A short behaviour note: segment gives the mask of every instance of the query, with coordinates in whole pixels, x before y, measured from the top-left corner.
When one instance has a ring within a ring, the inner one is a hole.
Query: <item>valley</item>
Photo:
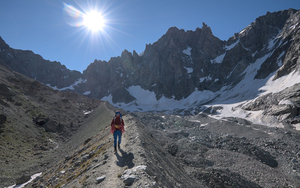
[[[111,58],[108,62],[95,59],[82,73],[68,69],[59,62],[46,60],[31,51],[13,49],[0,37],[0,187],[20,187],[16,184],[26,183],[32,175],[37,175],[26,187],[44,188],[49,187],[204,187],[212,188],[225,187],[271,188],[276,187],[300,187],[300,58],[300,10],[290,9],[266,14],[259,17],[240,32],[235,34],[225,42],[214,36],[210,27],[205,23],[194,31],[186,31],[172,26],[156,43],[146,45],[145,51],[140,54],[124,50],[120,56]],[[124,117],[125,129],[121,146],[117,153],[113,153],[113,138],[110,132],[110,124],[116,110],[120,110]]]

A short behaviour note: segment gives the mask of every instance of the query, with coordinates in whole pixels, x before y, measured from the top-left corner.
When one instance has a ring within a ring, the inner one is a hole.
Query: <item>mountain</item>
[[[202,28],[198,28],[194,31],[185,31],[172,26],[156,43],[146,45],[145,51],[141,54],[133,53],[124,50],[120,56],[111,58],[108,62],[96,60],[87,67],[82,73],[69,70],[58,62],[45,61],[41,56],[29,51],[24,51],[11,48],[0,38],[0,64],[36,80],[59,91],[71,91],[93,98],[105,100],[118,107],[131,111],[165,111],[180,114],[197,114],[207,109],[217,108],[223,110],[218,110],[217,115],[226,117],[232,113],[231,109],[236,109],[236,113],[243,113],[240,117],[256,122],[256,116],[247,116],[247,110],[264,111],[257,116],[271,115],[267,118],[277,119],[276,126],[282,126],[282,121],[292,122],[298,115],[297,111],[299,107],[297,99],[282,98],[273,104],[276,112],[281,107],[277,105],[284,100],[293,104],[293,113],[284,117],[279,117],[264,105],[260,107],[246,104],[260,96],[270,96],[270,93],[279,92],[299,82],[299,28],[300,10],[290,9],[267,14],[259,17],[247,27],[224,42],[214,36],[210,28],[204,22]],[[261,119],[258,123],[267,124],[269,120]],[[247,105],[243,107],[241,103]]]
[[[0,36],[0,65],[13,70],[22,74],[26,76],[37,80],[42,83],[48,84],[50,83],[60,88],[69,85],[73,84],[77,79],[81,77],[81,73],[77,71],[72,71],[68,70],[65,66],[56,61],[52,62],[44,59],[39,55],[35,54],[31,51],[27,50],[28,51],[14,49],[10,48]]]
[[[117,105],[119,103],[124,108],[141,108],[142,103],[135,92],[137,88],[150,93],[156,101],[156,106],[147,107],[153,110],[161,110],[162,106],[157,101],[166,99],[178,101],[186,99],[196,91],[211,93],[232,89],[245,78],[247,67],[256,66],[253,80],[261,80],[266,78],[270,75],[275,74],[275,80],[294,71],[298,66],[299,24],[299,11],[292,9],[267,14],[258,18],[252,23],[240,32],[235,34],[227,41],[222,41],[213,35],[210,27],[203,23],[202,28],[198,28],[194,31],[188,31],[180,30],[175,27],[169,29],[157,42],[147,45],[144,52],[139,55],[135,52],[131,53],[125,49],[120,56],[111,58],[109,62],[97,60],[90,64],[82,73],[69,70],[58,62],[50,62],[32,52],[12,49],[1,39],[0,45],[1,49],[0,58],[0,64],[59,90],[73,90],[77,93],[84,94],[92,98],[105,99]],[[215,100],[221,96],[213,94],[208,98],[193,101],[198,105],[204,104],[211,100]],[[186,108],[194,105],[186,105],[181,108]]]
[[[157,42],[147,45],[143,54],[131,53],[125,50],[120,57],[111,58],[109,62],[95,60],[83,73],[69,70],[58,62],[51,62],[32,52],[12,49],[1,38],[0,43],[0,152],[0,183],[1,187],[28,181],[31,175],[43,172],[40,176],[34,179],[27,187],[198,187],[299,187],[300,165],[299,141],[300,135],[299,45],[300,11],[291,9],[263,15],[227,41],[222,41],[213,35],[211,29],[205,24],[194,31],[185,31],[172,27]],[[103,99],[121,108],[126,125],[121,148],[117,153],[113,153],[113,140],[109,130],[109,125],[116,109]]]

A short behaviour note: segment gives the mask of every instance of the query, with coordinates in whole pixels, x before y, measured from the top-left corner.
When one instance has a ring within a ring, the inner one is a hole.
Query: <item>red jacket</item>
[[[125,132],[124,126],[124,122],[123,119],[120,118],[120,117],[116,117],[112,119],[111,126],[111,133],[114,133],[114,131],[119,130],[121,130],[123,134],[123,132]],[[120,125],[120,127],[118,128],[115,127],[115,125]]]

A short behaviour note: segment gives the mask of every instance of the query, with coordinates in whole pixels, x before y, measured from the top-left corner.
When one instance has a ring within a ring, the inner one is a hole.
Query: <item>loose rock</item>
[[[104,175],[100,177],[97,177],[96,179],[97,183],[100,183],[105,180],[106,176]]]

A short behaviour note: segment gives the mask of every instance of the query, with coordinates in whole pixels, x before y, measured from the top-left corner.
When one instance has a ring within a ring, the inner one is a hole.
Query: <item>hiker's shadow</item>
[[[134,157],[133,153],[128,153],[124,151],[121,149],[120,148],[118,153],[117,151],[115,154],[117,158],[118,161],[116,161],[116,164],[121,167],[129,166],[127,167],[130,168],[134,167],[134,165],[133,161]],[[119,156],[119,151],[122,154],[120,155]]]

